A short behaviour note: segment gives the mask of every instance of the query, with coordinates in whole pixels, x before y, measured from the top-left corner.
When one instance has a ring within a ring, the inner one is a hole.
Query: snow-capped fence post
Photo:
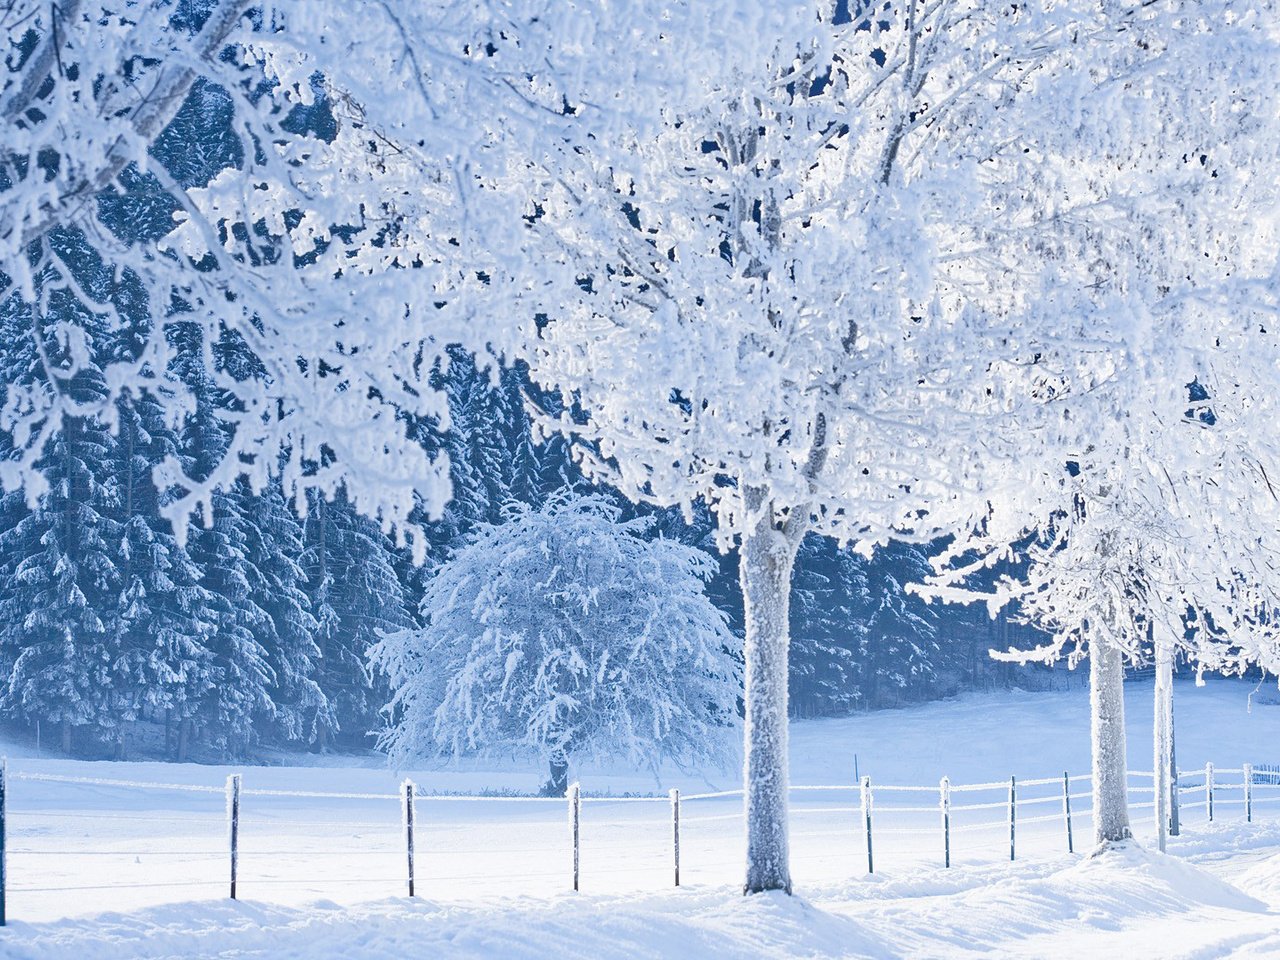
[[[571,825],[572,841],[573,889],[576,893],[579,889],[580,859],[580,786],[577,782],[568,788],[569,816]]]
[[[1011,776],[1009,786],[1008,812],[1009,828],[1009,838],[1010,860],[1015,861],[1016,802],[1016,777]]]
[[[1251,763],[1245,763],[1243,766],[1243,782],[1245,809],[1247,822],[1252,822],[1252,800],[1253,768]]]
[[[951,864],[950,849],[950,778],[943,776],[940,781],[939,790],[939,796],[943,836],[944,858],[944,867],[949,868]]]
[[[7,906],[6,902],[7,888],[6,814],[7,772],[7,757],[2,757],[0,761],[0,927],[7,925]]]
[[[232,774],[227,777],[226,788],[227,811],[229,838],[230,870],[230,899],[237,899],[238,859],[239,815],[240,810],[241,774]]]
[[[869,776],[864,776],[861,781],[861,802],[863,818],[865,826],[867,859],[867,872],[870,874],[874,872],[872,832],[872,795],[871,784]]]
[[[680,797],[678,788],[671,788],[670,793],[672,820],[673,861],[674,875],[674,886],[680,887]]]
[[[1207,762],[1205,768],[1205,784],[1207,811],[1208,821],[1212,822],[1214,818],[1214,811],[1213,807],[1214,795],[1214,771],[1212,762]]]
[[[411,780],[405,779],[402,785],[402,814],[406,844],[408,897],[415,898],[415,838],[414,834],[415,820],[415,786]]]
[[[1063,772],[1063,809],[1068,849],[1068,853],[1073,853],[1072,817],[1070,803],[1070,781],[1067,771]]]
[[[1180,836],[1180,805],[1181,799],[1180,776],[1176,758],[1176,726],[1173,721],[1174,706],[1170,697],[1169,710],[1169,775],[1170,783],[1168,836]]]

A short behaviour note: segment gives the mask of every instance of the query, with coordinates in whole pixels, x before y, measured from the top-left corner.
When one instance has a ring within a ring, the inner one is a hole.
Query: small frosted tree
[[[388,709],[392,722],[382,741],[394,761],[499,750],[530,754],[550,765],[549,793],[564,793],[570,760],[600,757],[622,758],[657,771],[663,759],[685,764],[719,760],[728,740],[719,729],[734,724],[739,693],[737,641],[702,589],[717,563],[706,553],[668,539],[646,539],[650,518],[623,520],[618,507],[602,497],[560,493],[538,509],[512,504],[502,525],[482,525],[429,582],[421,605],[424,626],[387,635],[370,653],[373,660],[389,677],[395,695]]]

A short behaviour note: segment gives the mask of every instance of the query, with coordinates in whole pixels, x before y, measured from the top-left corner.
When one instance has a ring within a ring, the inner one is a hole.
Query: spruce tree
[[[113,618],[121,583],[113,545],[118,542],[119,485],[105,468],[113,442],[108,430],[92,416],[66,417],[63,429],[52,438],[39,465],[50,487],[35,509],[24,514],[10,494],[4,512],[18,521],[0,533],[0,550],[6,557],[7,576],[0,592],[0,644],[11,667],[2,703],[7,711],[32,719],[42,719],[60,727],[62,748],[70,750],[73,728],[89,726],[112,730],[118,722],[112,711]],[[4,307],[9,382],[30,384],[41,379],[79,409],[90,409],[105,396],[105,385],[94,355],[107,338],[100,319],[84,310],[66,290],[55,288],[59,277],[50,269],[39,278],[47,286],[47,311],[38,312],[13,296]],[[59,321],[73,314],[83,337],[62,336]],[[43,369],[40,347],[53,369]]]
[[[274,482],[255,495],[245,492],[240,498],[247,524],[251,600],[269,616],[270,630],[263,639],[274,680],[270,688],[276,733],[286,741],[308,743],[316,738],[320,729],[331,728],[337,723],[328,697],[317,681],[320,653],[316,640],[320,625],[312,614],[304,565],[303,526],[286,501],[278,483]]]
[[[210,642],[214,625],[215,598],[203,583],[203,574],[159,512],[161,498],[151,478],[151,465],[177,452],[176,437],[162,422],[157,406],[145,395],[130,403],[120,403],[114,470],[121,487],[120,510],[122,530],[120,548],[121,590],[117,602],[112,670],[113,712],[122,721],[116,755],[123,754],[123,723],[146,715],[165,718],[167,732],[175,719],[180,726],[194,715],[216,686]]]
[[[305,566],[313,616],[318,624],[315,641],[320,653],[315,677],[326,696],[331,711],[316,732],[315,746],[322,751],[330,749],[337,737],[348,746],[366,745],[366,736],[377,727],[379,712],[388,697],[384,684],[374,678],[366,657],[369,649],[386,632],[411,625],[390,542],[369,520],[360,516],[343,496],[331,502],[315,496],[310,503],[306,524]]]
[[[274,626],[268,614],[255,600],[263,595],[252,554],[254,532],[245,507],[247,487],[241,483],[229,491],[213,492],[201,523],[192,525],[187,549],[202,572],[201,585],[209,592],[211,628],[208,645],[214,684],[199,701],[194,716],[208,734],[208,743],[225,754],[242,754],[262,724],[275,718],[270,691],[276,679],[261,639],[270,637]],[[196,398],[196,410],[188,417],[182,432],[183,456],[196,480],[204,479],[223,454],[228,435],[219,414],[225,402],[194,356],[201,347],[199,330],[183,327],[175,369]],[[185,755],[189,734],[188,724],[181,733],[179,752]]]

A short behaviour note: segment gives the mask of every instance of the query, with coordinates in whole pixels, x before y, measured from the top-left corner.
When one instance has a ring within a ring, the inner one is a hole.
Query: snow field
[[[386,898],[347,906],[321,899],[302,907],[247,901],[188,902],[47,924],[14,923],[0,938],[11,960],[144,960],[198,957],[243,960],[359,960],[392,956],[646,958],[672,957],[1013,958],[1250,958],[1280,955],[1280,914],[1275,879],[1280,873],[1280,830],[1272,822],[1249,834],[1266,844],[1250,850],[1243,831],[1224,825],[1201,838],[1217,852],[1197,855],[1202,867],[1132,847],[1092,861],[1061,856],[1045,860],[905,872],[893,877],[815,885],[793,898],[773,894],[742,898],[736,887],[700,886],[658,893],[516,896],[457,902]]]
[[[397,948],[462,956],[540,956],[552,951],[585,956],[706,955],[721,956],[960,956],[985,941],[1000,955],[1055,956],[1057,942],[1088,947],[1091,956],[1154,956],[1125,938],[1136,929],[1170,944],[1170,954],[1214,939],[1227,926],[1248,939],[1250,957],[1280,923],[1259,904],[1280,905],[1280,786],[1258,782],[1253,796],[1256,823],[1245,824],[1239,764],[1280,761],[1280,708],[1247,704],[1252,685],[1222,682],[1178,688],[1179,758],[1184,762],[1183,835],[1169,849],[1188,865],[1139,852],[1121,870],[1079,857],[1091,844],[1087,771],[1087,699],[1084,693],[972,696],[950,703],[793,725],[792,861],[798,899],[740,898],[744,830],[736,784],[709,784],[679,773],[663,779],[681,790],[681,891],[672,890],[671,801],[642,776],[625,770],[583,768],[581,818],[581,895],[571,895],[572,853],[567,801],[514,796],[460,797],[448,790],[529,790],[543,772],[508,764],[416,773],[416,901],[408,901],[398,774],[385,769],[335,766],[245,768],[241,803],[239,904],[225,901],[229,874],[223,768],[142,763],[98,763],[20,758],[9,762],[9,930],[0,933],[0,956],[13,958],[199,956],[375,957]],[[1148,754],[1150,684],[1128,685],[1131,770]],[[864,811],[852,774],[855,749],[859,770],[871,777],[875,874],[867,875]],[[1150,842],[1150,777],[1130,777],[1135,832]],[[951,773],[951,869],[944,869],[938,770]],[[1017,862],[1009,863],[1008,780],[1000,770],[1017,773]],[[1063,769],[1070,772],[1076,857],[1067,854],[1061,796]],[[1215,822],[1207,822],[1201,764],[1216,753]],[[647,785],[654,797],[599,796],[638,791]],[[121,782],[168,784],[142,789]],[[835,789],[803,789],[823,781]]]
[[[147,904],[226,896],[229,877],[228,824],[222,789],[208,784],[133,786],[127,781],[67,782],[52,774],[14,772],[10,811],[10,916],[46,920],[134,903]],[[321,897],[350,902],[405,893],[408,871],[399,797],[395,794],[262,790],[243,787],[239,825],[238,897],[296,905]],[[549,896],[571,888],[572,838],[567,801],[558,799],[424,795],[415,803],[416,893],[441,900],[513,895]],[[674,884],[671,808],[668,798],[585,797],[581,800],[580,873],[582,891],[615,894],[661,890]],[[792,790],[792,861],[797,886],[845,881],[868,873],[866,819],[859,788],[796,785]],[[938,787],[871,785],[873,869],[882,875],[943,866],[946,842]],[[691,795],[681,800],[681,882],[686,885],[733,885],[741,874],[741,794],[726,791]],[[950,785],[949,859],[953,866],[994,864],[1010,859],[1009,783]],[[1048,859],[1068,851],[1061,776],[1018,782],[1014,838],[1019,859]],[[1089,783],[1081,774],[1069,780],[1074,850],[1087,850],[1091,843]],[[1219,821],[1243,817],[1240,785],[1218,779],[1214,810]],[[1280,786],[1259,783],[1255,789],[1255,817],[1280,816]],[[1150,807],[1150,776],[1134,772],[1130,788],[1135,818]],[[1207,816],[1204,799],[1183,805],[1190,834]],[[1203,792],[1203,786],[1187,784],[1188,796]]]

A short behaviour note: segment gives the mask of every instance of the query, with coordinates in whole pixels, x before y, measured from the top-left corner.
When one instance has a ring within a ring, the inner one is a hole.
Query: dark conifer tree
[[[117,564],[119,487],[107,468],[113,441],[107,429],[92,415],[70,417],[46,448],[41,465],[49,489],[36,508],[24,513],[11,494],[4,511],[15,523],[0,534],[0,550],[5,556],[8,575],[0,589],[0,643],[10,670],[2,702],[8,711],[58,726],[64,749],[70,749],[73,728],[114,729],[118,722],[111,709],[114,618],[122,582]],[[32,383],[41,379],[75,408],[92,412],[106,394],[95,356],[107,338],[101,319],[88,313],[60,282],[60,275],[52,266],[39,276],[46,309],[38,311],[12,297],[5,307],[5,332],[19,339],[6,345],[8,383]],[[76,327],[82,337],[63,330],[57,319],[62,311],[78,313]],[[61,234],[49,240],[68,256],[73,243]],[[44,357],[53,369],[43,369]]]
[[[315,746],[326,751],[337,741],[348,746],[368,746],[368,735],[379,727],[379,712],[389,696],[380,678],[373,674],[366,655],[383,631],[400,629],[411,623],[389,540],[373,523],[358,514],[342,496],[331,502],[315,496],[310,504],[305,525],[306,548],[304,561],[313,616],[318,624],[314,641],[319,651],[315,678],[327,699],[330,712],[317,730]]]

